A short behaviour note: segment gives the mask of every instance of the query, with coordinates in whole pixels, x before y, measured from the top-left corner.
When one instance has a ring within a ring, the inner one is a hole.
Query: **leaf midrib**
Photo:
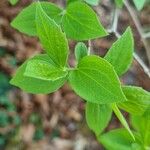
[[[101,87],[105,90],[109,92],[107,93],[109,93],[114,97],[115,96],[117,98],[112,92],[104,87],[100,84],[98,83],[100,82],[98,82],[93,78],[87,74],[83,71],[82,72],[79,68],[78,71],[79,71],[83,74],[85,75],[96,83],[97,83],[97,85]]]

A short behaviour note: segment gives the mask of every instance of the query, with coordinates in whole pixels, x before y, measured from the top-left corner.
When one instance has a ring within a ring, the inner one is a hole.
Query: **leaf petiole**
[[[135,138],[126,120],[118,108],[116,104],[117,103],[113,103],[112,105],[111,103],[111,106],[115,114],[120,121],[121,123],[127,130],[135,142]]]

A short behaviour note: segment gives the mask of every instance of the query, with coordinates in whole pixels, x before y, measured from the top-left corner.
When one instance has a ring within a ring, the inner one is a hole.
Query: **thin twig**
[[[133,55],[135,59],[140,65],[145,73],[146,75],[147,73],[147,75],[150,79],[150,71],[148,67],[147,68],[147,64],[146,66],[145,64],[141,58],[140,58],[136,52],[134,52]],[[114,33],[118,39],[121,35],[117,32],[114,32]]]
[[[119,15],[119,9],[116,7],[114,11],[112,23],[110,31],[111,29],[112,32],[116,32],[117,30],[118,25],[118,21],[119,17],[118,19]]]
[[[147,74],[150,79],[150,70],[149,69],[142,60],[136,53],[132,54],[134,55],[134,57],[139,64],[140,64],[143,69],[145,73],[146,74]]]
[[[148,44],[144,36],[143,37],[143,32],[142,27],[137,16],[134,11],[134,10],[130,5],[128,1],[129,0],[124,0],[124,3],[127,9],[130,14],[131,18],[132,18],[137,29],[141,37],[141,39],[145,48],[149,63],[150,63],[150,49]]]
[[[90,55],[92,50],[92,44],[91,40],[88,40],[88,55]]]
[[[121,36],[119,32],[117,30],[117,25],[118,27],[117,23],[118,25],[119,11],[116,9],[115,9],[113,18],[112,22],[112,26],[111,29],[107,30],[109,31],[107,32],[114,33],[117,38],[120,38]],[[137,55],[135,51],[133,55],[135,59],[140,65],[143,69],[143,70],[145,73],[146,74],[147,74],[150,79],[150,71],[148,67],[147,67],[143,61],[138,55],[138,53]]]
[[[150,38],[150,32],[146,33],[144,33],[143,36],[145,39],[148,38]]]

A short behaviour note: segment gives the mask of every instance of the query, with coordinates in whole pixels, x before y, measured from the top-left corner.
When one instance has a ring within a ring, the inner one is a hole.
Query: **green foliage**
[[[74,39],[77,40],[83,40],[94,39],[100,37],[106,36],[107,34],[103,27],[99,21],[97,16],[96,14],[89,6],[82,2],[72,2],[74,3],[70,3],[67,8],[64,16],[63,17],[62,22],[63,28],[68,38]],[[77,10],[79,11],[76,11]]]
[[[94,56],[87,56],[82,59],[79,63],[76,69],[70,72],[69,79],[69,81],[72,87],[77,94],[84,99],[90,102],[101,104],[106,104],[110,103],[117,102],[125,101],[126,99],[122,92],[119,80],[112,66],[107,61],[100,57],[96,56],[92,55]]]
[[[133,0],[133,1],[135,5],[138,10],[142,10],[142,7],[143,9],[145,2],[146,4],[146,0]]]
[[[84,0],[85,2],[91,5],[95,5],[94,6],[98,5],[100,0]]]
[[[110,106],[108,105],[104,105],[96,104],[88,102],[86,104],[86,120],[89,127],[92,131],[94,131],[97,136],[100,135],[101,131],[102,133],[103,131],[107,126],[111,118],[112,114],[112,110]]]
[[[133,51],[134,47],[133,38],[132,32],[130,28],[127,28],[127,29],[124,33],[112,46],[109,50],[105,57],[106,60],[108,61],[114,66],[115,70],[119,76],[120,76],[126,72],[130,66],[132,62],[133,58]]]
[[[51,58],[45,54],[41,54],[39,55],[38,55],[28,60],[17,70],[16,74],[13,78],[10,83],[14,85],[19,87],[25,91],[31,93],[51,93],[55,91],[61,87],[64,83],[66,81],[66,77],[64,77],[54,81],[50,80],[49,81],[45,80],[38,79],[30,77],[28,77],[24,75],[28,61],[32,60],[33,59],[42,59],[47,60]]]
[[[118,103],[118,106],[128,112],[134,115],[142,115],[146,110],[150,104],[150,93],[146,91],[139,87],[129,86],[123,86],[122,89],[127,99],[127,101],[120,103]]]
[[[145,148],[146,146],[148,150],[148,146],[150,149],[150,106],[141,118],[141,116],[137,116],[133,115],[131,117],[131,121],[132,125],[136,130],[137,131],[139,132],[141,136],[141,140]]]
[[[11,24],[12,26],[22,32],[32,36],[38,36],[46,54],[39,54],[25,61],[17,71],[16,74],[11,81],[11,84],[15,85],[27,92],[36,94],[41,93],[51,93],[57,90],[68,80],[74,91],[82,98],[87,101],[86,106],[86,120],[89,127],[94,132],[101,143],[109,150],[142,150],[150,148],[150,114],[150,93],[140,88],[131,86],[122,86],[118,78],[127,71],[131,64],[133,59],[133,53],[134,45],[132,32],[130,28],[127,28],[123,34],[111,47],[104,58],[89,54],[86,45],[82,42],[77,43],[75,50],[75,55],[77,62],[76,66],[72,68],[67,64],[69,52],[68,42],[67,38],[79,41],[89,40],[105,36],[108,34],[107,33],[101,24],[96,13],[84,1],[78,0],[68,0],[66,9],[62,9],[51,3],[47,2],[35,2],[21,11],[19,15],[15,18]],[[102,135],[101,134],[107,126],[111,118],[112,110],[126,129],[127,130],[122,129],[114,130]],[[36,130],[34,139],[38,140],[42,138],[44,134],[39,117],[34,114],[29,120],[35,125],[40,124]],[[132,116],[132,125],[136,131],[136,132],[131,131],[127,122],[118,107],[134,115],[141,115],[140,117]],[[7,123],[7,115],[2,114],[3,118],[0,119],[5,127]],[[90,0],[84,0],[89,4],[94,5],[98,5],[98,0],[88,1]],[[123,7],[123,0],[115,0],[118,7]],[[7,101],[2,100],[1,103],[6,106]],[[17,118],[13,118],[12,121],[18,123]],[[5,81],[0,81],[2,87]]]
[[[106,149],[111,150],[121,149],[122,150],[148,150],[150,147],[150,126],[150,104],[149,106],[142,116],[132,115],[131,116],[131,124],[136,132],[131,132],[134,133],[135,140],[133,140],[127,131],[128,130],[121,129],[113,130],[107,133],[105,133],[98,138],[101,143],[103,144]],[[137,96],[138,95],[140,95],[139,91],[141,92],[141,97],[141,98],[146,99],[145,95],[142,94],[144,93],[148,94],[149,93],[143,90],[141,91],[141,89],[134,86],[132,90],[139,90]],[[135,107],[137,105],[136,103]],[[134,93],[133,91],[132,93]]]
[[[79,44],[78,42],[75,48],[75,55],[76,59],[78,62],[84,57],[88,55],[88,50],[86,46],[83,42],[79,42]]]
[[[123,1],[125,0],[115,0],[115,2],[117,6],[117,7],[122,8],[123,4]]]
[[[22,10],[18,15],[12,22],[11,24],[12,26],[13,27],[21,32],[25,33],[31,36],[33,36],[37,35],[36,28],[35,19],[36,11],[36,7],[38,3],[36,2],[33,3],[27,7]],[[45,12],[50,18],[55,20],[58,24],[59,23],[61,19],[61,15],[60,15],[62,11],[62,9],[61,9],[55,5],[51,3],[47,2],[40,2],[41,5]]]
[[[39,79],[43,80],[54,81],[64,77],[67,76],[67,71],[63,71],[63,69],[62,68],[58,68],[53,62],[48,61],[50,60],[35,59],[37,58],[33,59],[29,61],[28,61],[26,69],[24,74],[25,76]]]
[[[96,14],[89,6],[82,2],[74,2],[69,4],[66,10],[63,10],[55,5],[51,3],[47,2],[40,2],[41,6],[46,14],[44,15],[47,16],[53,23],[54,21],[58,24],[62,24],[64,30],[66,34],[69,38],[77,40],[81,40],[94,39],[94,38],[106,36],[107,34],[105,30],[99,21],[97,16]],[[37,35],[37,33],[35,24],[35,20],[38,21],[38,19],[35,19],[36,7],[38,4],[36,1],[29,6],[21,11],[21,13],[12,21],[11,25],[15,28],[19,30],[19,31],[27,34],[33,36]],[[74,11],[74,10],[78,10],[79,11]],[[78,28],[78,30],[75,29]]]
[[[131,137],[129,133],[128,134],[127,130],[123,129],[116,129],[114,130],[113,130],[100,136],[99,139],[100,143],[102,143],[107,150],[136,150],[132,148],[135,147],[135,142]],[[137,143],[138,147],[141,147],[138,145]],[[141,150],[143,149],[138,149]]]
[[[54,20],[53,20],[49,17],[48,16],[43,10],[40,4],[40,2],[38,6],[37,4],[36,19],[36,24],[38,36],[39,37],[42,44],[45,50],[50,57],[52,61],[56,64],[61,67],[63,67],[66,65],[66,61],[68,56],[69,47],[68,49],[68,43],[64,33],[62,32],[60,27],[56,24]]]
[[[68,5],[73,2],[79,1],[83,1],[81,0],[65,0],[67,1],[67,5]]]
[[[17,4],[19,1],[20,0],[9,0],[9,2],[13,5]]]
[[[130,134],[133,139],[135,139],[135,138],[131,130],[130,129],[130,128],[126,120],[122,114],[121,113],[116,104],[112,104],[112,108],[114,112],[122,124],[127,130]]]
[[[71,2],[75,2],[76,1],[80,2],[84,1],[88,4],[95,6],[97,6],[98,5],[100,0],[67,0],[67,4],[69,4]]]

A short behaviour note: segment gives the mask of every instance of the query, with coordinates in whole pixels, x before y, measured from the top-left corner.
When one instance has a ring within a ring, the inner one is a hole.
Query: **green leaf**
[[[20,0],[9,0],[9,2],[13,5],[17,4],[19,1]]]
[[[54,81],[50,81],[38,79],[30,77],[24,76],[25,71],[28,61],[32,60],[33,59],[39,59],[48,60],[48,59],[50,60],[49,56],[48,56],[45,54],[40,54],[42,55],[38,55],[28,60],[17,70],[16,74],[10,82],[12,84],[16,86],[21,88],[23,90],[29,93],[39,94],[41,93],[45,94],[47,93],[51,93],[57,90],[63,85],[67,78],[68,77],[64,77]]]
[[[130,128],[126,120],[118,108],[116,104],[113,104],[111,105],[113,110],[117,117],[120,121],[121,123],[126,129],[129,133],[134,140],[135,138],[131,130],[130,129]]]
[[[90,56],[86,56],[81,60],[76,68],[70,72],[69,79],[69,81],[72,87],[77,94],[87,101],[94,103],[102,104],[106,104],[110,103],[117,102],[125,101],[126,99],[122,91],[120,86],[120,82],[111,64],[110,64],[104,59],[97,56],[91,55]]]
[[[122,89],[128,101],[124,102],[118,103],[118,106],[122,109],[123,109],[128,112],[135,115],[142,115],[146,110],[150,104],[150,93],[139,87],[129,86],[123,86]]]
[[[78,42],[75,48],[75,55],[76,59],[78,62],[84,57],[88,55],[88,50],[86,46],[83,42],[79,42],[79,44]]]
[[[48,16],[43,10],[40,4],[40,2],[38,6],[37,4],[36,21],[36,23],[38,35],[43,46],[45,50],[50,57],[53,61],[56,64],[61,67],[62,67],[66,66],[66,62],[68,57],[68,50],[69,52],[68,42],[65,35],[61,30],[61,29],[55,22],[55,21],[48,17]]]
[[[11,23],[12,27],[13,27],[21,32],[25,33],[31,36],[35,36],[37,35],[36,28],[35,20],[36,10],[36,5],[39,3],[35,2],[33,3],[27,7],[23,9]],[[40,2],[41,5],[43,9],[50,18],[53,19],[59,24],[62,17],[61,13],[62,11],[62,9],[61,9],[55,5],[49,2]]]
[[[147,0],[133,0],[133,1],[135,5],[138,10],[142,10],[142,8],[143,8],[146,1]]]
[[[99,4],[99,0],[84,0],[85,2],[91,5],[95,6]]]
[[[126,72],[130,66],[132,62],[133,58],[133,51],[134,47],[133,38],[132,32],[130,28],[127,28],[127,29],[124,33],[112,46],[109,50],[105,57],[105,59],[111,63],[114,67],[118,75],[120,76]]]
[[[143,144],[142,146],[140,142],[138,143],[132,143],[132,150],[145,150],[145,147],[144,149]]]
[[[131,123],[134,128],[141,134],[141,138],[143,142],[145,147],[150,147],[150,107],[149,107],[146,112],[145,112],[143,116],[139,116],[131,115]]]
[[[107,150],[133,150],[132,147],[132,143],[134,143],[134,141],[130,135],[127,131],[128,130],[122,129],[116,129],[114,130],[113,130],[100,136],[99,139],[98,139]]]
[[[24,75],[30,77],[39,79],[44,80],[53,80],[51,81],[57,80],[61,78],[63,78],[67,75],[67,71],[62,70],[62,68],[59,68],[54,64],[48,60],[38,59],[34,58],[36,59],[33,59],[29,61],[28,61],[26,69]]]
[[[98,19],[98,17],[96,14],[89,6],[82,2],[72,2],[74,3],[70,3],[67,8],[64,16],[63,17],[62,22],[63,28],[68,38],[70,38],[76,40],[83,40],[94,39],[100,37],[106,36],[107,34],[105,30],[101,24]]]
[[[117,6],[117,7],[122,8],[123,6],[123,1],[125,0],[115,0],[115,2]]]
[[[106,128],[111,118],[112,114],[112,110],[110,106],[108,105],[104,105],[96,104],[88,102],[86,104],[86,120],[89,127],[92,131],[94,131],[97,136]]]
[[[78,1],[83,1],[81,0],[65,0],[67,1],[67,5],[68,5],[73,2]]]

